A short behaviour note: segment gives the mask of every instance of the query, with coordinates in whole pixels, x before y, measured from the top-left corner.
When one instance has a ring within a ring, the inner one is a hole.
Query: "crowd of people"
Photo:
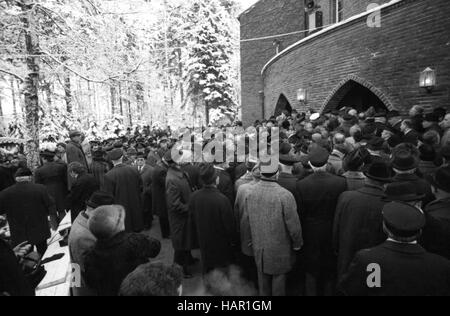
[[[22,258],[34,249],[42,256],[46,252],[48,239],[69,210],[72,222],[68,243],[72,262],[81,268],[81,287],[71,289],[73,295],[85,296],[108,295],[181,295],[183,279],[193,278],[191,269],[200,259],[205,287],[210,295],[226,295],[208,276],[218,272],[224,275],[240,271],[240,278],[264,296],[307,295],[450,295],[450,113],[440,108],[430,113],[415,105],[406,116],[398,112],[369,109],[363,112],[350,107],[323,113],[283,112],[280,116],[253,123],[255,131],[279,129],[279,150],[275,154],[269,145],[267,152],[278,157],[279,165],[271,166],[257,156],[251,156],[248,143],[242,158],[236,152],[234,161],[193,161],[179,157],[194,156],[195,137],[192,137],[192,151],[177,149],[179,136],[169,130],[128,131],[126,135],[105,140],[85,141],[81,131],[71,131],[69,141],[57,145],[54,151],[47,149],[41,151],[42,165],[35,170],[28,169],[22,158],[2,155],[0,163],[0,213],[7,216],[1,221],[0,295],[31,295],[35,285],[23,271]],[[236,139],[226,133],[225,125],[199,144],[203,148],[213,142],[219,147],[235,143]],[[154,261],[161,251],[161,239],[171,239],[174,252],[173,265]],[[149,237],[148,230],[154,229],[157,216],[161,232],[160,240]],[[191,252],[200,248],[201,258],[195,258]]]

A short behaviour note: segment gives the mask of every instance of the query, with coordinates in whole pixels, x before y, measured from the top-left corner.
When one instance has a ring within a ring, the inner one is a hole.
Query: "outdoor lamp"
[[[428,66],[420,75],[420,87],[426,89],[429,93],[435,88],[436,84],[436,71],[432,69]]]
[[[297,94],[297,99],[299,102],[306,103],[307,101],[307,90],[303,88],[299,88],[301,89],[298,89]]]

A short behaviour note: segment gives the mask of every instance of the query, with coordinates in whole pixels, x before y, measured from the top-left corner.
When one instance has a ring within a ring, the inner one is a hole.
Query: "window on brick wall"
[[[344,17],[344,11],[343,0],[331,0],[331,7],[332,13],[331,11],[332,19],[333,23],[337,23],[343,21]]]
[[[308,23],[309,29],[310,34],[321,29],[323,26],[323,12],[321,11],[316,11],[309,13],[309,19]]]

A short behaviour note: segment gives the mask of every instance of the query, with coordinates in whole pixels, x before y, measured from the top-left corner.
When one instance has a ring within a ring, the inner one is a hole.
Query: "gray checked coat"
[[[279,275],[288,273],[292,268],[295,261],[295,256],[294,249],[300,249],[303,244],[302,231],[297,209],[295,198],[290,192],[283,188],[276,182],[263,180],[253,186],[251,192],[248,193],[244,203],[244,218],[248,218],[248,220],[244,220],[250,227],[253,249],[257,266],[263,273],[271,275]]]

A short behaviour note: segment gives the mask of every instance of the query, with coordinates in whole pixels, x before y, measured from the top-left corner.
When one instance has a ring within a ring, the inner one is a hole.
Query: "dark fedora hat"
[[[389,184],[386,188],[384,199],[386,201],[408,202],[419,201],[423,199],[426,195],[418,192],[416,187],[413,183],[409,182],[397,182]]]
[[[402,171],[406,171],[418,168],[419,163],[419,159],[418,154],[416,154],[417,149],[408,148],[407,144],[401,144],[394,149],[393,154],[393,159],[392,164],[393,168]]]
[[[435,173],[435,174],[427,176],[427,181],[435,187],[443,191],[450,193],[450,165],[448,165],[438,169]]]
[[[377,181],[387,183],[392,182],[392,170],[388,164],[383,162],[377,162],[370,164],[363,173],[368,178]]]
[[[115,201],[114,202],[114,198],[111,194],[101,191],[97,191],[92,194],[90,198],[86,203],[86,205],[94,209],[105,205],[113,205]]]

